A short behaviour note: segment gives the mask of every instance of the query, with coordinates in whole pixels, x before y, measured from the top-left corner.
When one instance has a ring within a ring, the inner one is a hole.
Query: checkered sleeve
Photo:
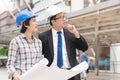
[[[16,40],[14,38],[10,43],[8,55],[7,67],[8,71],[7,71],[9,75],[8,77],[9,79],[12,78],[13,73],[16,72],[14,65],[16,59],[16,55],[17,53],[18,47],[16,43]]]

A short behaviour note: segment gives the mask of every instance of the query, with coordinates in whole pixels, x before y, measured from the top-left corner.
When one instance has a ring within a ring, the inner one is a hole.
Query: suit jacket
[[[71,66],[72,67],[76,66],[78,63],[76,59],[76,49],[78,49],[84,51],[88,49],[88,46],[86,41],[80,34],[80,38],[75,38],[75,36],[70,32],[66,29],[63,29],[65,40],[67,53],[69,61],[69,62]],[[42,42],[42,46],[43,46],[42,52],[45,58],[47,58],[49,62],[48,66],[50,66],[52,64],[54,56],[53,43],[52,29],[49,30],[39,34],[39,38]]]

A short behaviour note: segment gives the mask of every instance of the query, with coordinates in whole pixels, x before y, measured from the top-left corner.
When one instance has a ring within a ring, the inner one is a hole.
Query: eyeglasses
[[[65,16],[62,16],[54,18],[54,20],[61,19],[67,19],[67,17]]]

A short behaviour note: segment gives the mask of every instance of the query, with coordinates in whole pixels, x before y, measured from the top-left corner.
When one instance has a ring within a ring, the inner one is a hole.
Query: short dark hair
[[[52,20],[55,20],[56,16],[55,14],[54,16],[50,17],[50,24],[52,27]]]
[[[30,18],[26,20],[22,23],[22,29],[21,27],[20,33],[25,33],[27,28],[24,26],[29,26],[30,24],[30,19],[32,18]]]

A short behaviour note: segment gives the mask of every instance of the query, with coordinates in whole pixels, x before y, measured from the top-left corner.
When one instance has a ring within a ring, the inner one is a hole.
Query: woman
[[[41,59],[42,55],[42,44],[40,40],[35,38],[32,34],[38,31],[37,24],[35,17],[38,15],[34,14],[26,9],[21,11],[17,14],[16,19],[16,21],[17,27],[21,27],[20,33],[21,33],[20,35],[11,40],[9,50],[8,60],[7,65],[9,76],[9,78],[12,78],[12,80],[19,80],[19,76],[26,72],[28,70]]]

